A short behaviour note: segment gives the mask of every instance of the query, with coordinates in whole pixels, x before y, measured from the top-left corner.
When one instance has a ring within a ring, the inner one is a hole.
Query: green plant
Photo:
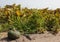
[[[56,30],[60,28],[59,25],[58,19],[54,16],[50,15],[49,14],[45,21],[45,27],[47,27],[47,30],[50,31],[57,33],[56,32],[58,31]]]

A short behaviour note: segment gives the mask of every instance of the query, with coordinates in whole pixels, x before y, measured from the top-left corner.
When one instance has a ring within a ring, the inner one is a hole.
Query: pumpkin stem
[[[16,31],[15,27],[14,29],[13,27],[13,31]]]

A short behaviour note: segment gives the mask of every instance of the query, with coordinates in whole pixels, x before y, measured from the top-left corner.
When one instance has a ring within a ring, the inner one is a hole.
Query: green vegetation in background
[[[29,9],[26,7],[27,8],[22,8],[21,10],[21,5],[17,5],[13,4],[14,5],[7,5],[3,8],[0,8],[0,32],[7,31],[9,31],[9,28],[13,28],[11,29],[16,28],[16,30],[20,31],[22,34],[26,34],[35,33],[44,33],[46,31],[52,31],[54,33],[58,33],[60,30],[60,9],[58,8],[55,10],[48,10],[48,8],[42,9]]]

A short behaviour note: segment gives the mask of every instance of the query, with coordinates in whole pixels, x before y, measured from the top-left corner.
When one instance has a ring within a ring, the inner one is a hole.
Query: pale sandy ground
[[[25,36],[23,36],[21,34],[20,39],[18,39],[20,42],[60,42],[60,32],[57,35],[52,35],[52,34],[47,32],[43,34],[30,34],[30,37],[32,40],[27,39]],[[7,37],[7,35],[6,35],[7,33],[0,33],[0,39],[4,38],[4,37]],[[5,36],[3,37],[3,36]]]

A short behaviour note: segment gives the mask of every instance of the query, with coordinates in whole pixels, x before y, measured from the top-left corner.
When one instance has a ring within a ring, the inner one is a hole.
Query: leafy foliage
[[[0,29],[1,33],[3,31],[8,31],[11,26],[12,29],[15,28],[23,34],[28,33],[44,33],[46,31],[51,31],[56,33],[59,32],[60,28],[60,9],[58,8],[55,10],[48,10],[48,8],[42,9],[29,9],[26,7],[27,8],[22,8],[21,10],[21,5],[18,5],[15,4],[11,5],[7,5],[3,8],[0,8]]]

